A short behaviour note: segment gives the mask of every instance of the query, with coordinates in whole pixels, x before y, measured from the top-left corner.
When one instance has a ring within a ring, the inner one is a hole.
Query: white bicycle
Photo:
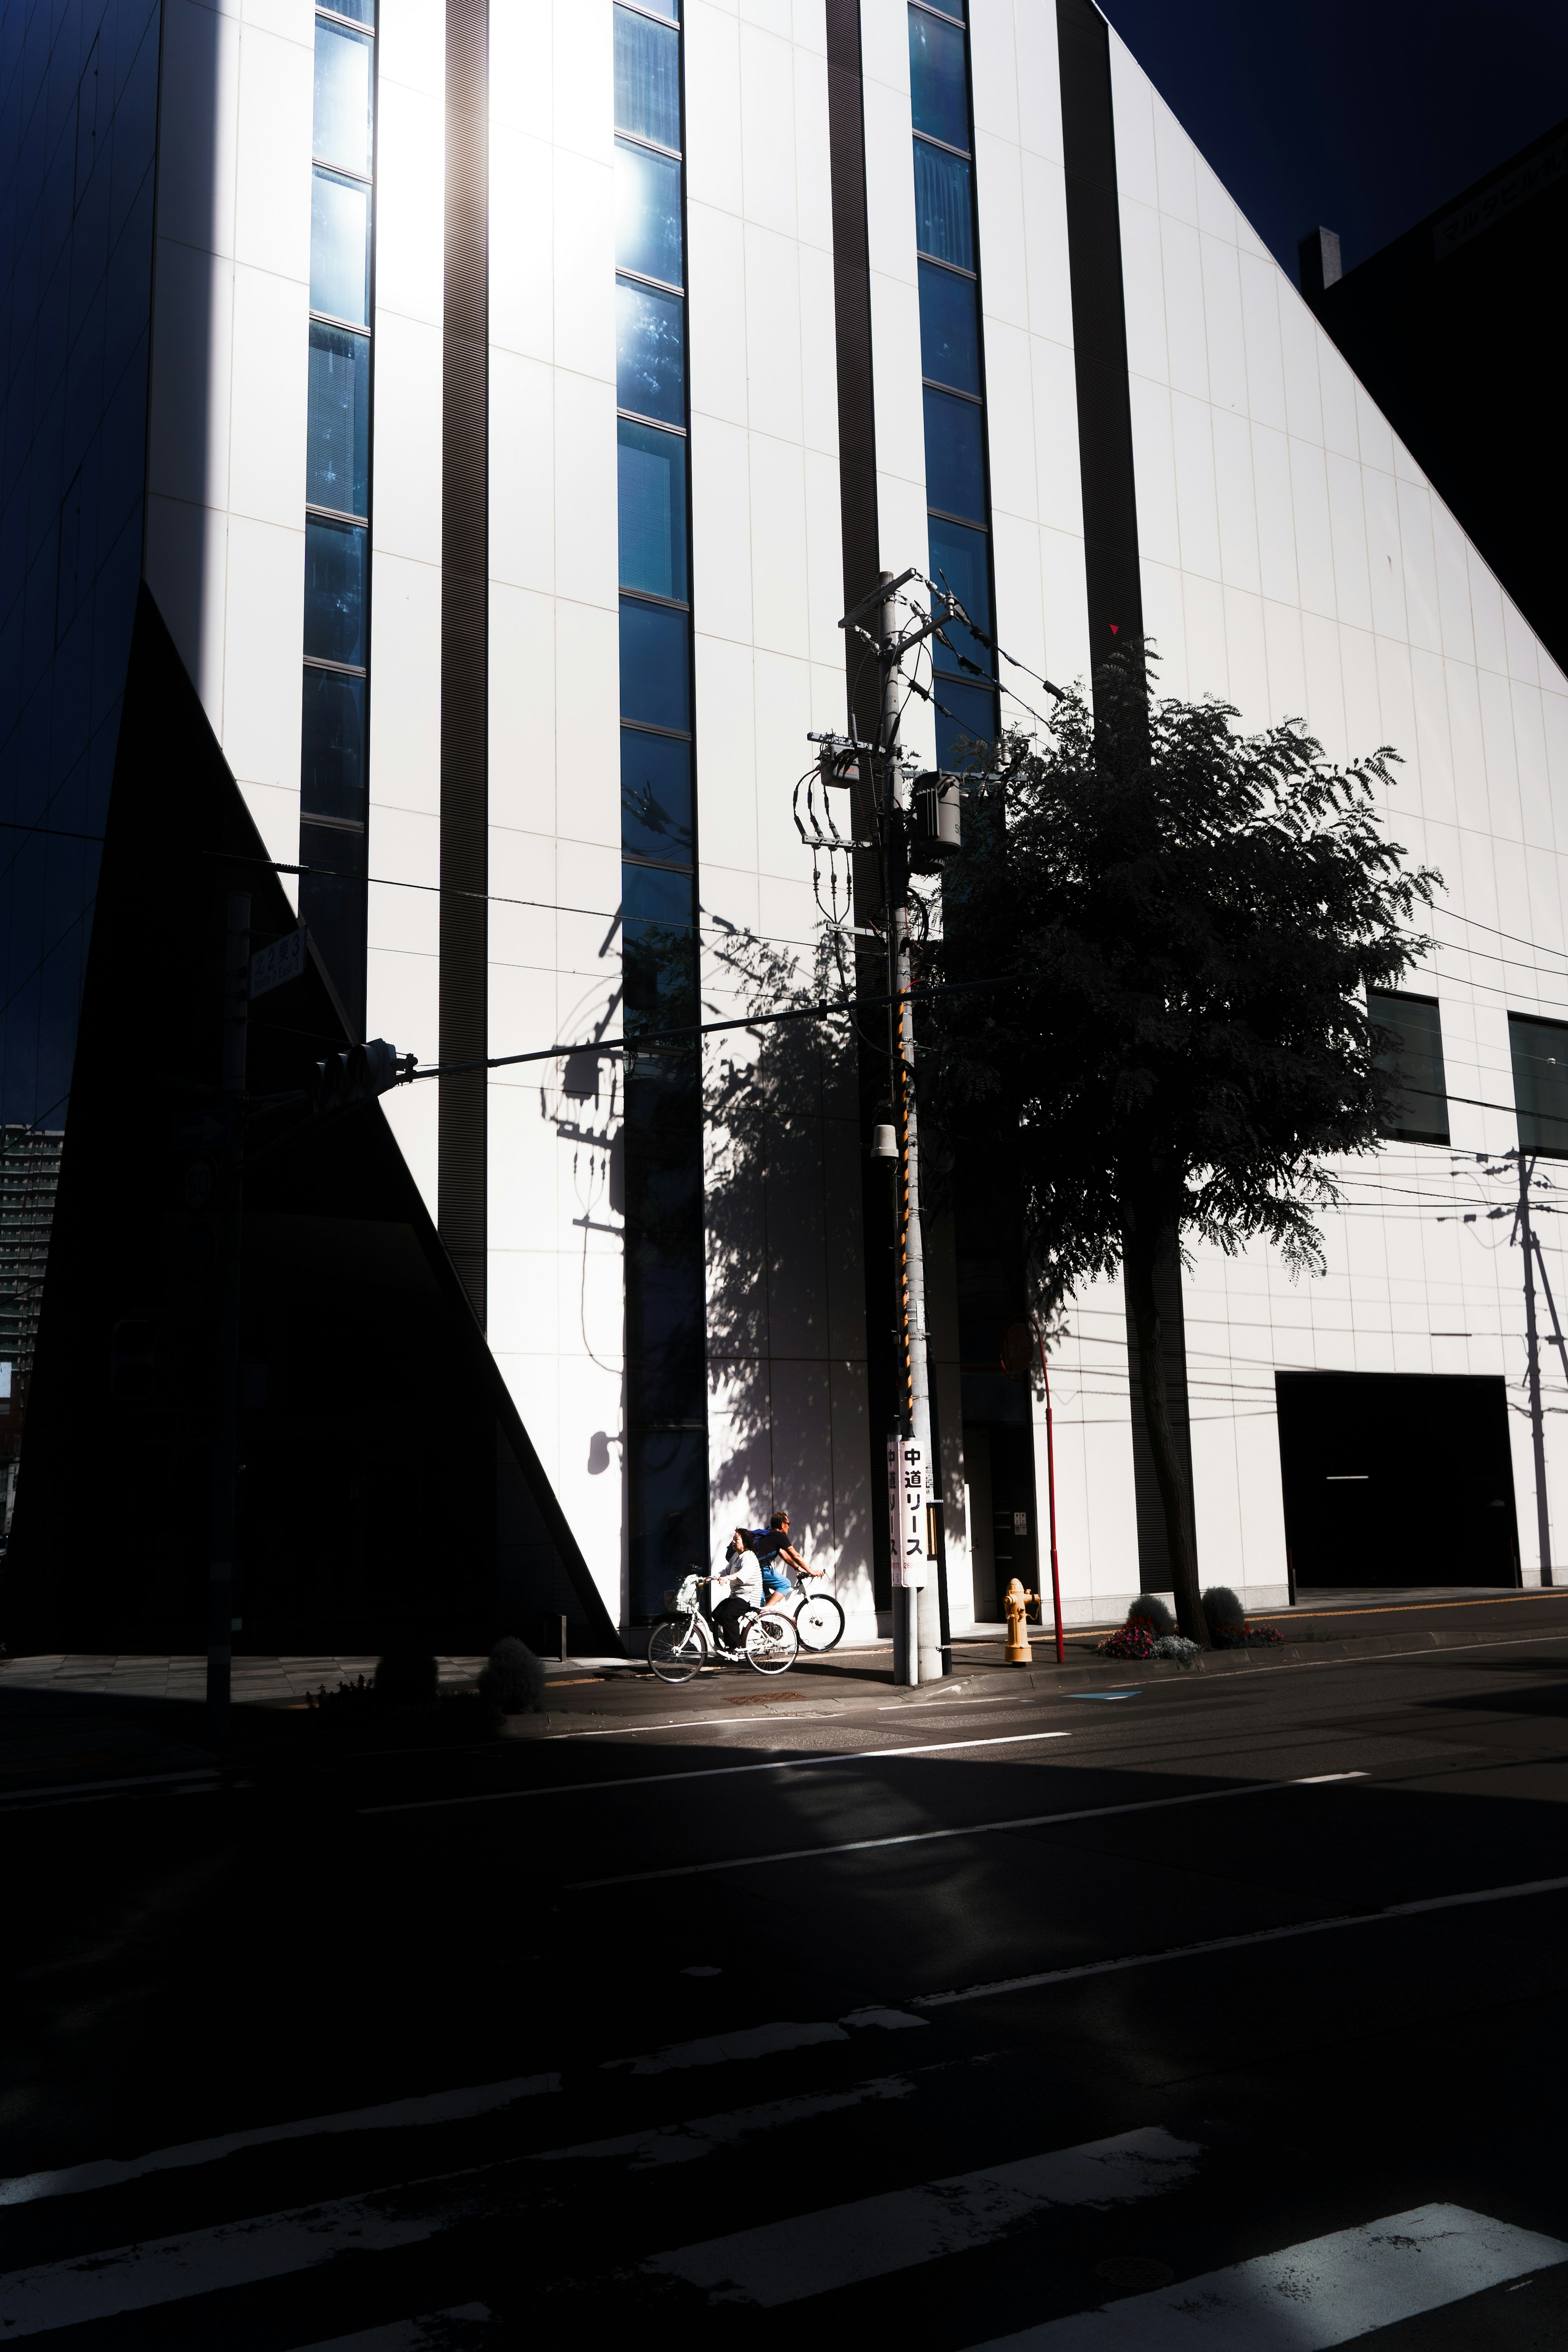
[[[702,1608],[699,1589],[717,1580],[693,1570],[668,1600],[670,1612],[653,1626],[648,1637],[647,1662],[656,1677],[669,1684],[685,1683],[703,1671],[713,1656],[729,1663],[743,1663],[761,1675],[777,1675],[788,1669],[797,1655],[801,1641],[792,1618],[752,1607],[740,1621],[740,1647],[731,1649],[718,1640],[717,1632]]]
[[[817,1654],[831,1650],[842,1638],[846,1623],[844,1609],[830,1592],[808,1589],[805,1583],[797,1578],[791,1601],[774,1604],[775,1610],[787,1612],[793,1620],[802,1649]]]

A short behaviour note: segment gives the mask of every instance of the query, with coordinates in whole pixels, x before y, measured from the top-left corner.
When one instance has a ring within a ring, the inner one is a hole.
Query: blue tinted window
[[[962,25],[966,21],[964,0],[926,0],[926,5],[940,11],[943,15],[951,17]]]
[[[689,662],[689,615],[684,612],[622,597],[620,607],[620,709],[622,717],[653,725],[684,730],[690,727]]]
[[[374,0],[330,0],[333,13],[374,27],[375,16]]]
[[[640,856],[689,865],[693,856],[691,748],[688,740],[623,728],[621,735],[622,846]]]
[[[318,20],[315,28],[314,74],[313,153],[319,160],[367,174],[372,167],[373,45],[369,38]]]
[[[679,48],[678,33],[619,5],[614,9],[615,121],[616,129],[650,139],[674,150],[680,147]]]
[[[996,697],[983,688],[961,685],[949,677],[938,678],[934,690],[939,708],[935,714],[938,766],[950,771],[974,764],[982,755],[961,750],[961,745],[976,742],[990,746],[996,737]]]
[[[364,679],[307,667],[303,675],[303,715],[300,797],[303,814],[363,822],[365,813],[364,764]]]
[[[366,842],[364,835],[301,823],[300,837],[300,863],[326,870],[300,877],[300,911],[322,955],[351,1024],[351,1035],[364,1036],[367,930]]]
[[[347,181],[317,167],[312,176],[310,308],[354,325],[368,326],[370,189],[363,184]]]
[[[310,333],[306,501],[343,512],[365,515],[368,511],[370,358],[369,338],[311,321]]]
[[[622,279],[616,288],[617,368],[617,406],[677,425],[685,422],[684,301],[680,297],[662,294]]]
[[[615,170],[616,267],[676,286],[684,284],[680,164],[617,140]]]
[[[983,411],[973,402],[927,388],[924,393],[927,501],[931,509],[984,522],[985,518]]]
[[[980,392],[979,341],[976,311],[977,287],[974,281],[922,260],[919,265],[919,283],[922,373],[927,378],[978,395]]]
[[[949,155],[917,140],[913,147],[918,246],[921,251],[966,269],[975,268],[971,166],[963,158]]]
[[[987,540],[984,533],[932,518],[928,525],[931,575],[939,585],[948,588],[981,628],[992,635]],[[933,663],[937,670],[956,671],[960,656],[990,676],[994,672],[993,654],[958,623],[950,621],[943,633],[952,642],[953,652],[933,640]]]
[[[955,26],[937,21],[918,8],[909,9],[909,29],[913,128],[967,152],[969,135],[965,37]]]
[[[665,1027],[694,1019],[694,975],[693,879],[689,874],[627,863],[622,867],[624,985],[628,1026]]]
[[[304,652],[310,656],[361,667],[365,663],[364,588],[367,532],[356,527],[306,518],[306,560]]]
[[[682,436],[621,419],[618,424],[619,580],[624,587],[681,601],[687,598],[686,493],[686,443]]]

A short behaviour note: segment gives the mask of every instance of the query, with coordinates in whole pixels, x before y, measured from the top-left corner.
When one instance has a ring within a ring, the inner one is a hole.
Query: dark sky
[[[1265,241],[1295,278],[1298,238],[1319,223],[1340,232],[1346,268],[1366,257],[1568,114],[1568,4],[1556,0],[1099,0],[1101,8]]]

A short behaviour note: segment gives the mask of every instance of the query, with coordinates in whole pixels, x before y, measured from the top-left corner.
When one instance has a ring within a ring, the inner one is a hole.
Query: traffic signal
[[[316,1064],[310,1086],[310,1108],[317,1115],[346,1109],[369,1101],[412,1076],[415,1065],[415,1055],[399,1056],[395,1046],[380,1038],[332,1054]]]

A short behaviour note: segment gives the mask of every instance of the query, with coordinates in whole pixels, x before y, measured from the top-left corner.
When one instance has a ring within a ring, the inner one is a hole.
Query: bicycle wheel
[[[661,1620],[650,1632],[647,1648],[647,1662],[654,1675],[665,1683],[679,1684],[696,1676],[707,1664],[710,1652],[708,1637],[699,1619],[691,1618]]]
[[[778,1612],[765,1612],[753,1618],[744,1633],[744,1652],[748,1664],[759,1674],[774,1675],[785,1671],[798,1654],[799,1642],[793,1621]]]
[[[829,1594],[813,1594],[805,1600],[795,1614],[795,1622],[801,1646],[813,1653],[827,1652],[839,1642],[845,1630],[845,1615],[841,1605]]]

